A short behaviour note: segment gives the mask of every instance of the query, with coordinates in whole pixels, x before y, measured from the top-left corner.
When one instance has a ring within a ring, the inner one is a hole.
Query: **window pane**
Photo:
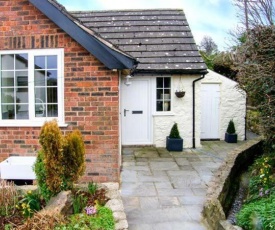
[[[34,68],[37,69],[46,69],[46,67],[45,56],[35,56],[34,59],[34,66],[35,64]]]
[[[15,94],[16,92],[16,102],[19,103],[28,103],[28,88],[17,88]]]
[[[163,89],[157,89],[157,100],[159,100],[163,99]]]
[[[14,71],[2,71],[1,74],[1,83],[2,87],[5,86],[12,86],[13,88],[14,84]]]
[[[38,70],[40,71],[35,71],[34,79],[35,83],[35,86],[45,86],[45,81],[46,71],[42,70]]]
[[[3,103],[13,103],[15,102],[14,97],[14,88],[2,88],[1,92],[2,102]]]
[[[29,119],[29,111],[28,104],[17,104],[16,107],[17,111],[16,109],[16,119],[20,119],[18,120],[25,119]]]
[[[39,103],[39,99],[38,101],[36,97],[35,112],[35,117],[46,117],[46,105],[43,103]]]
[[[170,89],[164,89],[164,98],[165,100],[170,99]]]
[[[57,69],[57,56],[55,55],[53,56],[47,56],[47,69]]]
[[[2,119],[6,119],[4,120],[10,119],[14,119],[15,117],[15,105],[13,104],[7,104],[9,105],[4,105],[0,106],[2,107]]]
[[[47,71],[48,78],[47,79],[47,85],[50,86],[57,86],[57,71],[55,70],[49,70],[51,71]]]
[[[57,88],[47,88],[47,103],[57,103]]]
[[[14,70],[14,56],[13,54],[9,54],[7,55],[1,55],[1,69],[4,70]]]
[[[42,87],[40,88],[35,88],[35,103],[46,103],[46,88]]]
[[[47,116],[50,117],[58,117],[58,106],[55,104],[51,105],[49,105],[47,106],[48,112]]]
[[[170,88],[170,78],[164,78],[164,88]]]
[[[157,78],[157,88],[163,88],[163,78]]]
[[[28,54],[16,54],[15,57],[15,69],[28,69]]]

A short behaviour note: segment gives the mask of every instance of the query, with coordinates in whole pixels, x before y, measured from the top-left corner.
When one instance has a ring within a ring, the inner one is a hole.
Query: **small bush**
[[[241,211],[237,214],[237,224],[245,230],[260,229],[270,230],[274,230],[275,228],[275,195],[273,195],[268,198],[263,198],[250,203],[243,206]]]
[[[56,121],[52,121],[48,122],[45,122],[41,129],[40,138],[39,136],[39,141],[42,147],[43,153],[43,158],[44,156],[43,162],[45,167],[46,183],[49,190],[55,195],[59,193],[62,189],[62,175],[64,174],[63,157],[63,148],[65,140],[64,139]]]
[[[40,192],[43,198],[47,201],[51,200],[50,199],[54,194],[48,187],[46,181],[46,171],[44,161],[44,155],[43,150],[39,150],[37,156],[36,161],[34,165],[34,171],[36,175],[37,184],[38,184]]]
[[[253,133],[260,134],[261,134],[260,117],[260,113],[258,111],[248,110],[247,111],[247,129],[253,132]]]
[[[73,183],[77,181],[84,173],[85,167],[85,155],[84,142],[82,138],[81,134],[79,130],[74,130],[73,132],[68,134],[65,138],[66,140],[66,145],[62,148],[64,148],[63,153],[63,165],[65,165],[64,170],[64,174],[63,183],[66,188],[66,190],[68,189],[72,189],[73,185]]]
[[[170,133],[169,138],[177,138],[178,139],[182,137],[180,136],[177,123],[175,123],[172,127]]]
[[[97,183],[91,182],[89,182],[88,185],[88,192],[93,195],[95,194],[97,189],[98,189]]]
[[[41,194],[37,191],[28,191],[25,195],[19,202],[19,203],[18,207],[22,213],[24,217],[29,218],[27,217],[32,217],[34,213],[42,209],[42,205],[44,202],[41,198]]]
[[[60,130],[56,121],[52,121],[50,122],[46,122],[41,129],[41,133],[39,139],[42,149],[38,154],[38,157],[34,167],[37,178],[38,185],[42,195],[47,201],[53,196],[59,193],[60,191],[69,190],[73,188],[73,184],[84,174],[85,166],[85,157],[84,142],[82,137],[80,131],[74,131],[70,133],[65,137],[62,134]]]
[[[89,197],[85,196],[85,193],[81,193],[81,191],[78,191],[78,193],[77,191],[75,195],[74,193],[73,202],[73,210],[74,214],[81,213],[84,209],[86,206],[88,198]]]
[[[18,202],[19,195],[14,185],[14,183],[5,181],[6,180],[0,180],[0,215],[3,216],[7,216],[12,215],[15,213],[16,209],[15,207]]]
[[[69,218],[69,223],[62,225],[57,226],[55,229],[58,230],[71,230],[75,229],[92,230],[114,230],[115,226],[115,221],[112,212],[109,208],[103,207],[98,207],[97,210],[96,214],[92,215],[88,215],[84,213],[73,215]]]
[[[235,127],[233,120],[230,120],[228,125],[226,133],[227,132],[229,134],[234,134],[236,132]]]

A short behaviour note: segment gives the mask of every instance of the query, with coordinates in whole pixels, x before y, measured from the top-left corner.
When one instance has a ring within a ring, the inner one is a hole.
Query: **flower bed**
[[[71,193],[71,203],[66,200],[66,206],[67,213],[62,213],[62,209],[58,211],[54,208],[48,209],[44,200],[38,190],[29,191],[26,193],[19,192],[14,185],[5,181],[1,181],[1,185],[0,189],[1,195],[0,218],[0,229],[8,230],[9,229],[22,229],[26,230],[31,229],[54,229],[58,230],[75,229],[115,229],[115,222],[112,210],[104,205],[110,200],[106,195],[107,191],[103,188],[98,188],[98,185],[94,183],[90,183],[85,187],[83,186],[74,188]]]

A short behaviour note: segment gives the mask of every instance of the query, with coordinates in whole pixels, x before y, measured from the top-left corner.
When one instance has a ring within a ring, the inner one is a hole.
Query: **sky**
[[[58,0],[58,2],[65,6],[67,10],[71,11],[86,10],[108,10],[131,9],[158,9],[169,8],[183,9],[185,13],[197,45],[200,45],[201,39],[205,36],[211,36],[216,44],[217,44],[220,51],[226,50],[230,44],[229,31],[237,27],[237,23],[236,10],[232,3],[232,0]]]

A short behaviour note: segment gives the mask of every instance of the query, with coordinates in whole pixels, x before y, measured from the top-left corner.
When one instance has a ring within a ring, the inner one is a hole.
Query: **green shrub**
[[[275,196],[274,194],[267,198],[263,198],[244,205],[241,210],[237,215],[237,224],[245,230],[260,229],[271,230],[275,229]]]
[[[46,180],[46,171],[44,163],[44,155],[43,150],[39,150],[38,153],[35,164],[34,165],[34,171],[36,175],[36,178],[39,189],[42,196],[46,201],[50,201],[48,200],[55,194],[51,191],[50,191],[47,185]]]
[[[74,214],[81,213],[85,207],[87,203],[88,197],[84,196],[86,194],[84,194],[80,192],[76,192],[76,193],[73,198],[73,210]]]
[[[44,156],[43,162],[45,167],[46,177],[46,183],[48,188],[54,195],[59,193],[62,189],[63,176],[64,172],[63,157],[63,148],[65,140],[64,139],[56,121],[51,121],[49,122],[45,122],[41,129],[40,138],[39,136],[39,141],[42,147],[43,153],[43,158]]]
[[[248,110],[247,111],[247,129],[257,134],[260,134],[261,133],[260,126],[260,113],[258,111]]]
[[[67,190],[68,189],[72,189],[73,185],[73,183],[77,181],[84,173],[85,167],[85,155],[84,142],[82,138],[81,134],[79,130],[75,130],[71,133],[70,133],[65,137],[66,141],[66,145],[64,146],[63,155],[63,164],[65,165],[64,170],[64,174],[63,183]]]
[[[115,229],[115,221],[112,212],[109,208],[105,207],[98,207],[97,210],[96,214],[92,215],[88,215],[85,213],[78,214],[72,215],[69,219],[69,223],[57,226],[56,226],[55,230],[72,230],[76,229],[89,230],[111,230]]]
[[[41,210],[42,206],[41,205],[42,201],[40,193],[37,191],[28,191],[23,198],[19,202],[19,208],[22,212],[23,216],[27,218],[30,217],[32,217],[34,213],[40,210]]]
[[[172,127],[170,133],[169,138],[177,138],[178,139],[182,137],[180,136],[177,123],[175,123]]]
[[[74,183],[78,180],[80,176],[84,174],[85,166],[85,158],[84,142],[81,135],[80,131],[74,131],[70,133],[65,137],[62,134],[60,130],[56,121],[52,121],[50,122],[46,122],[41,129],[41,133],[39,139],[42,149],[38,154],[38,157],[34,167],[37,178],[38,185],[42,195],[47,201],[53,196],[57,194],[61,191],[68,190],[72,189]]]
[[[234,134],[236,132],[235,127],[233,120],[230,120],[228,125],[226,133],[227,132],[229,134]]]
[[[91,182],[89,182],[88,185],[88,192],[93,195],[95,194],[98,188],[97,183]]]

